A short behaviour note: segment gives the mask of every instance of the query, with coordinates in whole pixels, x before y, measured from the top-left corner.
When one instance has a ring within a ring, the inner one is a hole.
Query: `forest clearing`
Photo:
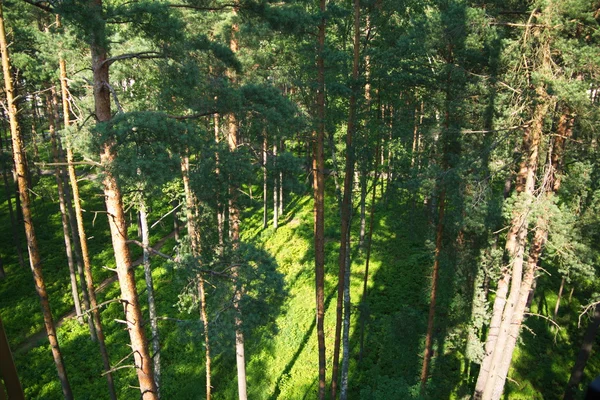
[[[3,186],[0,211],[0,399],[28,399],[393,399],[584,399],[589,384],[600,375],[600,156],[598,123],[600,114],[600,3],[580,0],[487,1],[447,0],[0,0],[0,48],[2,60],[0,159]]]

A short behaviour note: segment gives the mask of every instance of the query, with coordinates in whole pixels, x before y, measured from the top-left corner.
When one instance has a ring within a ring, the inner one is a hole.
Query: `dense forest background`
[[[476,1],[458,0],[133,0],[0,0],[0,45],[3,65],[0,130],[0,160],[3,185],[0,216],[0,399],[132,399],[236,399],[528,399],[583,398],[587,384],[600,374],[597,331],[600,325],[600,173],[598,137],[600,73],[600,2],[587,0]]]

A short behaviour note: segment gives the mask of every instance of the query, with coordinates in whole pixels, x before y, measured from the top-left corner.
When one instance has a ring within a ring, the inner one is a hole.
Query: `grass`
[[[365,256],[358,249],[353,253],[351,298],[353,302],[351,338],[350,387],[351,399],[400,399],[419,398],[419,376],[427,318],[432,254],[429,238],[431,234],[423,216],[403,204],[377,204],[367,301],[361,303]],[[274,318],[255,325],[246,335],[246,349],[249,399],[313,399],[317,389],[317,349],[315,323],[314,263],[311,197],[299,195],[291,199],[277,229],[262,227],[262,210],[258,207],[245,210],[242,240],[253,244],[272,258],[285,283],[279,294],[279,306],[268,310]],[[154,257],[152,262],[158,314],[173,319],[159,321],[162,350],[162,394],[164,399],[191,399],[204,397],[204,351],[201,325],[196,308],[189,312],[175,306],[186,280],[182,273],[164,260]],[[575,327],[573,316],[579,305],[575,299],[570,306],[564,305],[559,322],[566,327],[555,337],[552,327],[544,319],[529,317],[526,324],[536,335],[524,330],[507,386],[506,399],[559,398],[566,383],[583,332]],[[13,250],[10,229],[0,231],[0,252],[8,276],[0,282],[0,311],[13,350],[19,349],[29,336],[42,329],[42,321],[30,271],[19,267]],[[44,271],[55,318],[65,314],[72,308],[58,207],[52,199],[53,178],[44,176],[37,186],[42,197],[35,200],[35,221],[44,263]],[[87,327],[70,318],[61,326],[58,333],[75,399],[108,399],[96,343],[90,342]],[[446,338],[458,327],[440,324],[432,370],[433,375],[429,398],[464,398],[476,368],[466,377],[463,371],[464,355]],[[15,351],[16,362],[28,399],[60,399],[61,393],[48,346],[46,341],[26,352]],[[113,273],[100,267],[114,265],[105,215],[92,213],[103,209],[99,188],[95,182],[83,181],[82,189],[96,284]],[[331,363],[334,331],[338,240],[338,209],[330,195],[326,213],[326,336],[327,358]],[[237,392],[233,331],[215,326],[213,333],[213,383],[215,399],[233,399]],[[109,354],[114,365],[129,354],[127,334],[116,320],[122,318],[122,307],[114,301],[101,310]],[[134,370],[121,368],[114,374],[119,398],[138,398]],[[534,312],[538,312],[540,299],[545,299],[553,310],[555,281],[540,280]],[[99,303],[119,297],[119,286],[115,282],[97,296]],[[147,314],[143,268],[137,267],[136,274],[143,311]],[[153,229],[151,242],[155,242],[171,230],[171,219]],[[589,362],[586,383],[600,370],[600,357],[595,352]],[[362,359],[358,358],[361,318],[365,318],[365,348]],[[446,268],[439,278],[450,287],[455,284],[451,268]],[[156,220],[168,210],[157,202],[150,215],[151,222]],[[0,203],[0,217],[4,226],[9,226],[7,204]],[[443,306],[451,303],[449,299],[440,299],[440,320],[451,320]],[[172,238],[160,250],[171,254],[176,244]],[[133,258],[139,257],[140,249],[132,247]],[[135,236],[135,227],[132,223],[130,235]]]

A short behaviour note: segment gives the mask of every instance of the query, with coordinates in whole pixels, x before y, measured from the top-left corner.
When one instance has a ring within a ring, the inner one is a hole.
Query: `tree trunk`
[[[279,177],[279,187],[278,210],[278,214],[279,218],[281,218],[283,214],[284,206],[284,202],[283,181],[283,172],[280,168]],[[284,152],[284,142],[283,139],[280,143],[280,152]]]
[[[542,135],[543,121],[548,107],[547,102],[542,100],[536,106],[532,125],[525,130],[522,147],[523,159],[520,164],[520,168],[516,178],[517,199],[506,241],[505,249],[512,267],[505,267],[498,284],[491,322],[485,349],[486,351],[476,386],[475,398],[491,398],[497,373],[504,352],[515,307],[518,301],[520,289],[523,278],[523,260],[525,243],[529,222],[529,216],[533,199],[533,193],[538,162],[538,153]],[[509,291],[510,283],[510,293],[507,300],[506,295]]]
[[[314,210],[314,232],[315,266],[316,308],[316,320],[318,347],[318,359],[319,371],[318,400],[325,400],[326,372],[326,355],[324,325],[325,308],[324,303],[324,266],[325,262],[324,229],[324,148],[325,122],[325,75],[324,58],[325,30],[326,20],[324,14],[326,10],[326,0],[319,0],[320,13],[322,14],[318,29],[317,72],[317,85],[316,112],[317,128],[314,133],[313,170]]]
[[[160,381],[161,375],[160,352],[160,344],[158,326],[153,283],[149,249],[150,249],[148,220],[147,217],[146,204],[142,203],[140,208],[139,215],[143,248],[143,262],[148,302],[152,338],[153,356],[154,376],[157,389],[157,395],[160,399]]]
[[[508,330],[515,304],[518,298],[522,276],[523,256],[534,187],[539,145],[541,140],[543,120],[547,109],[545,102],[541,102],[536,107],[533,124],[525,130],[522,146],[523,159],[520,164],[520,168],[516,178],[517,203],[515,207],[506,241],[505,250],[513,267],[505,266],[498,283],[491,321],[485,348],[485,354],[476,385],[474,398],[479,399],[482,395],[486,400],[491,395],[495,373],[501,358],[508,334]],[[506,296],[511,285],[511,293],[507,301]]]
[[[564,288],[564,286],[566,279],[563,277],[560,285],[557,297],[557,299],[553,315],[553,318],[556,319],[560,306],[562,295]]]
[[[504,386],[524,316],[525,311],[528,306],[528,300],[535,284],[535,272],[548,236],[548,227],[550,215],[550,210],[544,210],[537,219],[535,235],[531,244],[527,265],[519,292],[518,299],[513,311],[508,329],[507,343],[501,354],[500,362],[492,392],[491,399],[500,399]],[[553,145],[549,147],[548,167],[540,188],[544,193],[547,204],[551,201],[552,196],[560,187],[560,182],[557,174],[562,158],[565,143],[564,139],[570,136],[570,120],[567,115],[563,113],[558,124],[557,135],[554,136]],[[517,280],[513,278],[513,285],[513,289]],[[541,133],[541,125],[537,128]],[[504,315],[508,314],[505,309]]]
[[[263,171],[263,229],[266,229],[267,225],[268,215],[268,201],[267,197],[268,193],[268,182],[267,163],[268,159],[267,154],[268,145],[267,140],[267,134],[268,133],[264,132],[263,143],[263,163],[262,167]]]
[[[83,263],[83,281],[85,282],[84,297],[84,301],[87,295],[89,303],[88,308],[91,312],[91,319],[93,323],[90,327],[90,331],[93,340],[97,340],[99,346],[111,399],[116,400],[117,396],[111,371],[110,360],[105,344],[105,340],[102,327],[101,320],[96,298],[90,259],[86,236],[78,184],[75,169],[73,163],[74,157],[71,145],[67,144],[66,149],[68,169],[68,173],[70,181],[77,226],[76,230],[79,236],[79,246]],[[66,72],[66,62],[61,58],[59,62],[61,77],[61,88],[64,124],[66,128],[70,126],[70,109],[68,99],[68,88]],[[80,270],[80,279],[82,278]]]
[[[600,324],[600,304],[595,305],[594,315],[587,328],[583,340],[582,345],[577,356],[563,399],[566,400],[570,400],[574,399],[583,376],[584,369],[591,354],[592,349]]]
[[[78,285],[76,275],[74,258],[70,232],[64,192],[63,185],[63,174],[61,166],[56,166],[55,171],[55,177],[57,185],[62,226],[65,245],[70,278],[72,295],[77,316],[80,323],[83,323],[83,319],[78,290]],[[59,146],[55,129],[56,123],[53,112],[50,97],[47,98],[49,128],[54,162],[58,164],[61,160]]]
[[[186,215],[188,236],[191,242],[192,254],[195,258],[199,258],[200,254],[200,240],[199,231],[196,225],[197,219],[197,201],[191,189],[189,179],[189,158],[186,153],[182,159],[181,169],[182,171],[182,177],[186,202]],[[205,342],[205,359],[206,381],[206,400],[210,400],[212,388],[211,383],[211,359],[209,335],[209,328],[206,301],[206,294],[204,288],[204,278],[200,272],[196,275],[197,285],[199,300],[200,315],[203,323],[203,330]]]
[[[279,209],[278,202],[278,193],[279,195],[278,186],[278,174],[276,173],[277,167],[277,142],[275,139],[273,146],[273,173],[274,171],[273,180],[273,225],[274,229],[278,229],[278,213]]]
[[[9,400],[23,400],[25,399],[22,388],[13,359],[9,344],[2,321],[0,316],[0,392],[5,391],[1,384],[3,380]]]
[[[26,178],[27,174],[25,167],[20,128],[17,118],[17,108],[15,102],[10,61],[8,52],[2,7],[0,2],[0,48],[2,55],[2,63],[3,71],[13,150],[13,154],[24,222],[31,268],[33,275],[36,290],[39,296],[44,319],[44,323],[64,396],[67,400],[73,397],[67,374],[60,350],[42,271],[41,258],[39,251],[31,213],[29,192]]]
[[[348,336],[350,308],[350,295],[349,291],[350,277],[349,273],[351,216],[352,210],[352,198],[354,179],[355,158],[353,140],[356,130],[356,118],[359,64],[360,60],[360,6],[358,0],[354,0],[354,30],[352,84],[352,93],[350,97],[348,121],[346,140],[346,160],[344,180],[344,188],[341,211],[341,233],[338,266],[338,293],[336,311],[336,323],[334,349],[334,355],[332,369],[331,398],[336,399],[340,345],[340,336],[342,328],[342,310],[344,309],[346,316],[344,320],[344,364],[348,361],[349,350]],[[345,399],[347,394],[347,370],[342,381],[346,386],[341,388],[341,398]]]
[[[425,342],[424,356],[420,380],[421,384],[421,392],[424,392],[425,386],[428,379],[430,364],[432,353],[434,326],[434,319],[436,306],[437,290],[440,266],[439,261],[442,248],[442,244],[444,228],[444,219],[446,200],[446,192],[443,188],[439,197],[438,219],[436,237],[436,243],[430,297],[430,305],[428,317],[428,324]]]
[[[143,324],[143,319],[136,286],[134,270],[131,265],[130,253],[127,243],[127,231],[121,193],[116,178],[110,170],[105,170],[105,175],[103,180],[105,200],[118,278],[121,290],[121,300],[123,304],[126,324],[129,335],[141,393],[143,399],[157,399],[157,391],[154,379],[152,363]],[[104,45],[105,35],[105,23],[102,19],[102,0],[90,0],[89,6],[98,19],[97,28],[94,33],[91,44],[95,113],[99,125],[111,120],[109,81],[109,65],[106,61],[107,55]],[[116,158],[116,149],[113,141],[103,142],[100,157],[101,164],[110,166]]]

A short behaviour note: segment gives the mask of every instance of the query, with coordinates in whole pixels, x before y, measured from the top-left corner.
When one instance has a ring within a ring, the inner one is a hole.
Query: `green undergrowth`
[[[375,204],[374,230],[368,280],[368,297],[363,297],[366,250],[358,247],[358,216],[353,220],[351,294],[352,301],[350,341],[351,347],[349,394],[351,399],[420,399],[419,379],[427,320],[432,262],[431,227],[421,213],[399,202],[381,203]],[[316,338],[312,198],[307,195],[293,195],[287,204],[278,229],[262,227],[262,210],[258,204],[246,210],[242,222],[242,240],[271,256],[284,283],[279,293],[280,306],[271,310],[273,319],[256,323],[246,333],[246,352],[249,399],[313,399],[317,391],[318,350]],[[203,332],[197,308],[177,307],[182,289],[189,284],[182,272],[161,257],[152,257],[152,264],[160,331],[162,374],[161,392],[164,399],[200,399],[205,397],[205,377]],[[29,268],[19,268],[13,249],[9,229],[0,232],[0,250],[8,276],[0,284],[0,310],[28,399],[61,399],[61,392],[46,339],[28,351],[21,350],[30,337],[42,329],[42,319]],[[545,319],[532,316],[527,318],[507,387],[505,399],[559,398],[565,385],[582,336],[573,319],[581,305],[574,299],[569,304],[565,301],[558,321],[562,328],[559,332]],[[477,366],[467,364],[462,352],[449,339],[457,328],[450,325],[445,294],[453,284],[452,268],[441,270],[441,286],[431,379],[426,398],[467,398],[476,375]],[[52,199],[50,177],[45,177],[37,184],[41,195],[35,201],[35,216],[43,259],[45,276],[55,319],[73,309],[58,207]],[[75,399],[108,399],[97,344],[90,340],[86,323],[81,325],[74,319],[67,319],[57,331]],[[98,303],[105,303],[101,314],[119,398],[126,399],[139,397],[128,344],[129,338],[121,322],[123,314],[118,284],[114,282],[98,293]],[[113,275],[114,262],[100,188],[96,182],[82,180],[82,192],[95,280],[97,284]],[[325,328],[329,382],[333,350],[339,239],[339,212],[334,197],[329,195],[326,212],[326,309]],[[237,397],[233,330],[221,330],[212,325],[213,398],[226,400]],[[541,279],[532,313],[547,314],[554,306],[553,287],[557,282]],[[151,242],[155,243],[172,231],[172,218],[166,218],[151,231]],[[147,316],[147,303],[143,266],[135,269],[143,312]],[[150,210],[151,224],[170,210],[157,201]],[[590,360],[586,382],[600,369],[600,358],[596,353]],[[172,255],[177,244],[171,237],[159,251]],[[0,204],[0,217],[5,226],[10,226],[5,202]],[[134,208],[128,215],[133,221],[129,229],[130,237],[136,237],[135,212]],[[132,259],[137,259],[142,251],[131,244]],[[216,318],[220,311],[212,307],[210,319]],[[209,294],[218,283],[209,279]]]

